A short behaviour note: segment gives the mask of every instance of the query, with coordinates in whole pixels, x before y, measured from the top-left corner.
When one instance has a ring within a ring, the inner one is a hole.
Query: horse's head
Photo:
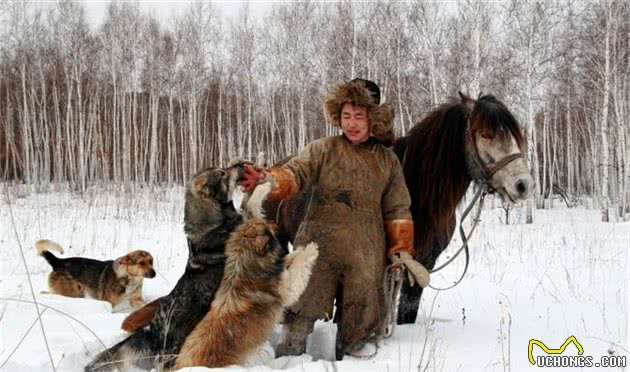
[[[465,135],[466,159],[469,174],[474,179],[486,183],[499,192],[503,199],[512,202],[526,199],[531,193],[534,187],[534,182],[523,154],[524,139],[517,120],[502,102],[490,95],[482,96],[476,100],[460,93],[461,100],[469,111],[469,118],[468,127]]]

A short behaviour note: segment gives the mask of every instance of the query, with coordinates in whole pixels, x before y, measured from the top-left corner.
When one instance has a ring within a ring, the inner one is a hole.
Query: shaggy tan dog
[[[249,355],[261,346],[281,318],[284,306],[289,306],[297,301],[307,285],[314,264],[318,255],[318,246],[313,243],[297,250],[285,257],[282,248],[273,235],[269,225],[260,219],[252,219],[236,229],[226,244],[226,265],[222,282],[209,311],[187,338],[181,350],[175,365],[176,369],[191,366],[220,367],[240,363]]]

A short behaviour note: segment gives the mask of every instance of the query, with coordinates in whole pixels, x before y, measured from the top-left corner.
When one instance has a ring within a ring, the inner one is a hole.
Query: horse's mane
[[[473,131],[482,129],[486,129],[496,134],[501,138],[506,138],[512,135],[517,142],[518,146],[522,149],[524,142],[524,138],[519,123],[513,115],[503,103],[490,94],[479,98],[475,104],[471,120],[472,124],[471,127]]]
[[[469,107],[461,100],[452,99],[447,103],[439,106],[412,128],[408,135],[397,140],[394,146],[394,150],[403,163],[403,169],[412,201],[411,206],[415,229],[415,243],[419,259],[428,258],[431,254],[434,238],[441,238],[444,245],[449,242],[453,227],[455,210],[472,180],[467,170],[464,137],[471,118],[471,131],[489,130],[502,136],[513,134],[520,146],[523,139],[518,123],[504,105],[493,96],[483,96],[476,101],[472,118]]]
[[[395,143],[394,148],[403,163],[403,170],[412,201],[411,210],[414,220],[415,245],[418,252],[418,258],[424,258],[431,254],[433,237],[436,232],[444,236],[448,236],[452,221],[453,213],[459,201],[463,196],[471,180],[467,175],[464,152],[464,133],[469,114],[464,104],[451,102],[439,106],[421,121],[413,127],[408,136],[401,138]]]

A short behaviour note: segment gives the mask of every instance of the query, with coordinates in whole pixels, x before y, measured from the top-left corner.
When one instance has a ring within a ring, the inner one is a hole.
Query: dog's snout
[[[145,275],[148,278],[154,278],[156,275],[156,273],[154,269],[149,270]]]

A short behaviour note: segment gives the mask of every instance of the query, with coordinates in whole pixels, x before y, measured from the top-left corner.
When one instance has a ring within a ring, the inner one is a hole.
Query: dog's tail
[[[56,251],[61,254],[65,253],[64,252],[63,248],[57,243],[53,241],[49,240],[38,240],[35,244],[35,248],[38,255],[43,256],[46,260],[53,268],[53,269],[57,267],[61,260],[54,255],[49,251]]]
[[[149,370],[155,367],[156,358],[151,356],[148,337],[143,330],[138,331],[117,344],[102,352],[89,364],[84,369],[85,372],[104,371],[125,371],[139,368]]]
[[[124,320],[121,326],[122,329],[130,333],[132,333],[149,324],[153,318],[156,312],[159,310],[161,297],[128,315]]]

